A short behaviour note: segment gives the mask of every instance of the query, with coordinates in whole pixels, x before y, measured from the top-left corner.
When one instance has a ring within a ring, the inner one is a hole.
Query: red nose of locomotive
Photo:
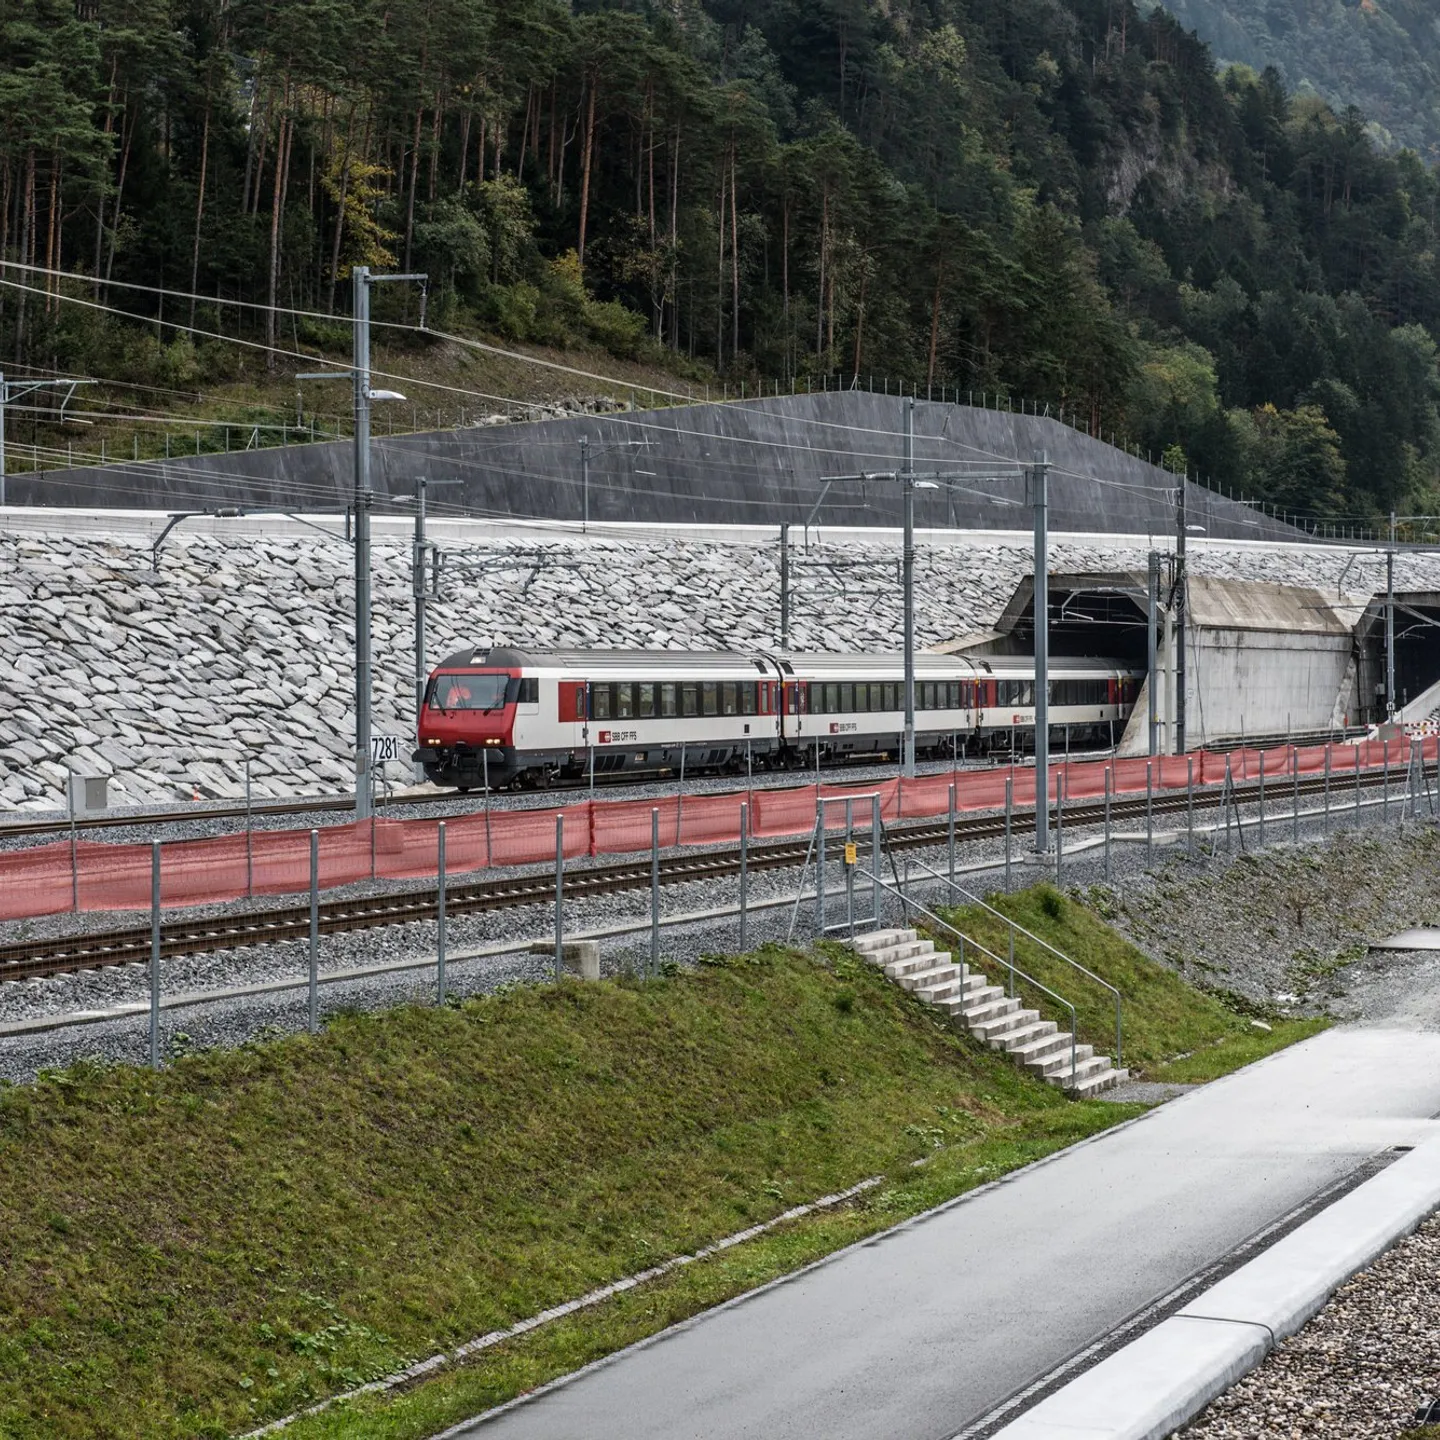
[[[424,764],[427,777],[435,783],[465,788],[504,779],[512,758],[514,717],[521,684],[518,671],[491,669],[470,670],[437,670],[429,680],[418,728],[419,747],[415,757]]]

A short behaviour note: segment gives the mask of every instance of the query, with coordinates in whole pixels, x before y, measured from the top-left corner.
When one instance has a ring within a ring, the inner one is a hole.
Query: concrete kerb
[[[1176,1314],[1063,1387],[995,1434],[992,1440],[1164,1440],[1263,1360],[1278,1342],[1297,1332],[1342,1284],[1411,1232],[1440,1206],[1440,1142],[1421,1145],[1183,1307]]]

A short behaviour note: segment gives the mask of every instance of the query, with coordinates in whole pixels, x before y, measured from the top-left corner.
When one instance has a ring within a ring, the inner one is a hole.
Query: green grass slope
[[[11,1440],[228,1435],[280,1415],[880,1172],[894,1181],[853,1208],[800,1225],[517,1342],[413,1395],[308,1422],[291,1434],[420,1435],[1135,1112],[1122,1107],[1072,1104],[957,1036],[854,957],[773,951],[652,982],[521,989],[454,1008],[340,1017],[321,1034],[185,1058],[163,1073],[95,1067],[0,1091],[0,1434]]]

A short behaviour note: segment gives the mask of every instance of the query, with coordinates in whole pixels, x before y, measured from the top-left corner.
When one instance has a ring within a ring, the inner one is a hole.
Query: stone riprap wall
[[[0,810],[64,807],[68,773],[110,776],[112,805],[240,796],[248,758],[256,798],[344,791],[352,775],[353,602],[351,550],[342,540],[311,531],[266,537],[187,534],[182,528],[169,539],[157,574],[150,571],[150,537],[140,533],[73,537],[43,532],[0,533]],[[594,536],[470,542],[466,553],[486,565],[467,579],[453,573],[429,614],[429,659],[470,644],[733,648],[775,645],[778,629],[778,547],[709,539],[694,531],[668,539],[624,540]],[[799,650],[897,650],[902,630],[897,544],[876,538],[792,550],[792,645]],[[1031,563],[1026,544],[999,540],[920,548],[917,569],[918,641],[924,646],[991,626]],[[377,540],[374,552],[375,732],[413,734],[413,610],[408,542]],[[1194,555],[1198,573],[1334,587],[1367,596],[1383,583],[1383,557],[1320,551],[1211,548]],[[1081,546],[1061,539],[1052,546],[1054,572],[1144,567],[1144,542]],[[1397,582],[1407,588],[1440,586],[1440,560],[1401,557]],[[388,770],[394,784],[409,783],[407,763]]]

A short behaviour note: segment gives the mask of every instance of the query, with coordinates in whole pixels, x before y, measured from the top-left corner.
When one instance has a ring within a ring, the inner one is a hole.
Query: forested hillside
[[[1102,0],[342,0],[0,0],[0,252],[12,262],[95,277],[85,284],[7,270],[0,285],[0,361],[175,386],[208,384],[255,360],[230,345],[186,338],[185,324],[284,348],[344,347],[344,330],[285,311],[344,312],[351,264],[427,270],[435,322],[526,342],[578,344],[741,378],[869,373],[1059,405],[1249,494],[1326,516],[1435,504],[1440,461],[1437,178],[1415,155],[1378,152],[1358,116],[1290,95],[1276,72],[1216,71],[1211,52],[1165,12]],[[122,288],[123,283],[254,302],[253,312]],[[82,300],[144,316],[139,325],[75,303]]]
[[[1432,0],[1170,0],[1168,9],[1209,43],[1222,62],[1243,62],[1258,70],[1273,64],[1290,87],[1309,89],[1340,109],[1353,105],[1362,110],[1385,147],[1411,146],[1433,163],[1440,158],[1440,10]]]

